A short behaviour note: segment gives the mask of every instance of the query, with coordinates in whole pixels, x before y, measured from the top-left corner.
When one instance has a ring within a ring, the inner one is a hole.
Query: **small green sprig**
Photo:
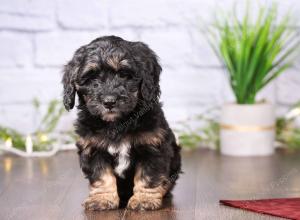
[[[178,136],[179,143],[184,147],[188,149],[194,149],[200,146],[210,147],[214,149],[219,150],[220,144],[220,140],[219,135],[220,127],[217,119],[214,113],[213,113],[216,109],[216,107],[205,112],[180,123],[183,127],[183,129],[175,130],[177,132]],[[198,122],[201,126],[194,128],[190,127],[191,121]]]
[[[25,149],[25,137],[20,133],[14,129],[5,127],[4,126],[0,126],[0,140],[2,140],[4,142],[8,141],[10,142],[11,140],[12,146],[13,146],[18,149]]]
[[[287,114],[283,117],[278,118],[276,122],[276,139],[279,144],[288,148],[292,150],[296,150],[300,149],[300,128],[295,125],[295,121],[300,115],[300,103],[297,104],[293,106]]]
[[[65,112],[64,108],[62,104],[59,100],[54,99],[49,102],[46,113],[41,117],[41,120],[37,128],[31,135],[33,146],[33,151],[42,151],[49,150],[52,144],[56,142],[56,138],[50,136],[57,126],[60,119]],[[22,150],[26,150],[26,136],[14,129],[8,127],[0,126],[0,139],[4,142],[11,142],[12,147]],[[39,115],[41,110],[40,109],[41,103],[36,97],[32,102],[33,106],[36,110],[36,114]]]

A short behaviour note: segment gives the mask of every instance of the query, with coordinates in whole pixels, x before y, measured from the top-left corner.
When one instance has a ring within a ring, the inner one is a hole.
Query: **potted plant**
[[[229,79],[230,85],[234,94],[236,101],[235,103],[224,104],[221,111],[220,138],[221,152],[227,155],[242,156],[269,155],[274,152],[275,124],[274,106],[270,103],[256,100],[257,93],[284,71],[292,66],[299,44],[299,39],[297,33],[290,25],[291,21],[289,14],[278,19],[277,7],[273,4],[270,8],[261,7],[256,18],[251,17],[249,13],[249,7],[247,7],[245,15],[242,19],[238,19],[235,12],[229,15],[223,15],[221,19],[217,19],[216,23],[209,32],[209,42],[215,52],[224,65]]]

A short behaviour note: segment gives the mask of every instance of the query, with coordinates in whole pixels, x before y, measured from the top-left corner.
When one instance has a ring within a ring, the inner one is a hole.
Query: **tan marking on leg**
[[[134,195],[129,199],[127,207],[130,209],[135,210],[154,210],[159,209],[162,205],[162,200],[164,196],[167,192],[169,188],[169,184],[163,184],[165,178],[162,177],[162,180],[160,184],[150,189],[147,182],[149,182],[149,178],[147,177],[142,178],[142,173],[141,168],[138,168],[135,175],[134,180],[134,190],[133,188]]]
[[[88,210],[104,210],[117,209],[119,205],[119,197],[117,191],[116,177],[114,175],[111,168],[104,171],[100,179],[99,180],[94,182],[90,187],[89,197],[85,200],[83,206]]]

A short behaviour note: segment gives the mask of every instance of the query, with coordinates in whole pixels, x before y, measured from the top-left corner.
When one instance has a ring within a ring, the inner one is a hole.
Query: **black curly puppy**
[[[161,207],[164,195],[171,190],[180,172],[181,166],[180,147],[176,144],[174,135],[165,119],[159,100],[160,93],[159,80],[161,69],[155,54],[146,44],[139,42],[130,42],[115,36],[106,36],[95,39],[87,45],[80,47],[75,53],[72,60],[65,66],[63,78],[64,92],[64,104],[67,110],[73,109],[75,100],[75,93],[79,96],[78,110],[78,118],[75,125],[76,131],[80,138],[76,144],[78,148],[81,168],[90,182],[90,191],[89,196],[83,204],[86,209],[93,210],[105,210],[118,208],[120,201],[128,201],[127,207],[136,210],[153,210]]]

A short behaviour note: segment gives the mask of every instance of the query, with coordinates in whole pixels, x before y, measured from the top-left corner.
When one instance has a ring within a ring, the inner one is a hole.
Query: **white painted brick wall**
[[[184,25],[189,25],[196,21],[194,19],[200,16],[205,18],[209,17],[208,11],[215,5],[216,1],[192,0],[185,1],[181,0],[156,0],[150,1],[128,0],[114,0],[114,7],[111,7],[111,23],[113,27],[120,27],[124,26],[137,27],[153,27],[151,28],[162,27]]]
[[[65,64],[71,59],[74,52],[78,47],[78,45],[83,45],[97,37],[99,33],[81,32],[68,31],[66,32],[43,33],[35,35],[35,44],[36,48],[35,53],[35,57],[34,61],[37,66],[46,67],[51,66],[60,67]]]
[[[225,101],[233,101],[233,96],[228,84],[224,70],[210,48],[201,30],[206,25],[210,25],[216,8],[231,9],[235,0],[154,0],[150,1],[132,0],[27,0],[2,0],[0,4],[0,123],[17,128],[22,131],[29,132],[35,128],[37,117],[30,103],[35,96],[42,101],[44,109],[47,102],[54,98],[60,98],[62,90],[60,82],[62,65],[67,62],[78,47],[89,42],[96,37],[104,35],[118,35],[128,40],[136,41],[141,40],[148,44],[159,55],[163,68],[161,80],[162,94],[161,98],[168,119],[174,127],[177,122],[213,106],[219,105]],[[300,61],[295,69],[288,71],[259,94],[259,98],[265,98],[276,104],[281,113],[288,107],[300,99]],[[296,0],[278,1],[281,12],[285,12],[290,6],[299,19],[300,1]],[[67,128],[73,125],[74,112],[63,119],[62,128]],[[242,8],[247,0],[239,0],[238,8]],[[260,5],[267,3],[272,0],[259,0]]]
[[[64,28],[73,29],[81,29],[79,30],[88,29],[97,29],[107,27],[108,23],[108,0],[88,0],[90,1],[82,0],[65,0],[61,1],[57,1],[57,10],[58,24]]]
[[[0,33],[0,67],[2,68],[15,67],[20,68],[25,67],[31,65],[32,60],[33,56],[33,51],[32,46],[33,46],[30,35],[25,34],[21,33],[17,33],[17,34],[5,31],[1,32]],[[6,71],[3,69],[0,74],[4,74],[2,71]]]
[[[55,15],[55,2],[47,0],[22,0],[24,1],[16,0],[2,0],[0,4],[0,29],[10,30],[29,31],[48,31],[52,30],[56,26]]]
[[[159,55],[161,63],[166,67],[170,67],[177,68],[182,66],[189,62],[189,59],[193,56],[192,51],[193,46],[191,42],[190,38],[186,30],[182,28],[171,28],[169,29],[162,29],[157,31],[149,30],[142,31],[141,36],[141,40],[145,42]],[[171,41],[170,39],[171,36]]]

